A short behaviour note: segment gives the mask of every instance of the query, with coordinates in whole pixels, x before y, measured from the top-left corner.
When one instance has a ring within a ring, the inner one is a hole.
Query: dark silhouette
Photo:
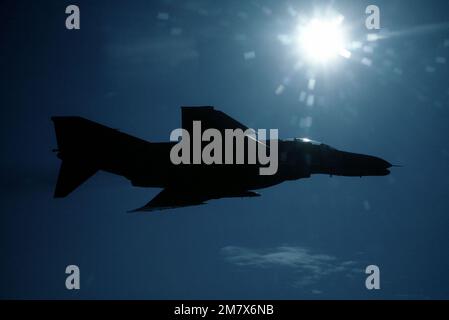
[[[339,151],[327,145],[306,139],[278,140],[278,171],[273,175],[259,175],[260,164],[186,164],[174,165],[170,158],[170,150],[178,142],[168,142],[156,143],[145,141],[80,117],[52,117],[55,128],[58,147],[57,155],[62,161],[54,195],[56,197],[65,197],[99,170],[121,175],[130,180],[133,186],[164,188],[161,192],[146,205],[133,211],[146,211],[204,204],[206,200],[230,197],[254,197],[260,195],[251,191],[272,186],[288,180],[307,178],[314,174],[325,174],[343,176],[383,176],[389,174],[390,163],[380,158],[367,155]],[[202,131],[213,127],[223,133],[225,129],[247,129],[247,127],[212,107],[182,107],[182,127],[191,133],[193,121],[201,121]],[[236,153],[234,145],[234,158]]]

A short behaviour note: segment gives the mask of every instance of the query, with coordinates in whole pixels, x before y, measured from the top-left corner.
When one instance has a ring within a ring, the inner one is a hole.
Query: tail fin
[[[109,161],[116,161],[119,165],[128,154],[134,154],[146,148],[150,143],[146,141],[81,117],[65,116],[63,117],[52,117],[56,133],[58,148],[58,156],[62,161],[54,195],[56,197],[65,197],[98,171],[104,164],[105,158]]]

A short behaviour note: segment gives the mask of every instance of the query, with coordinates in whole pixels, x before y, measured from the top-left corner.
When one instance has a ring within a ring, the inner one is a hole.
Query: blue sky
[[[81,12],[81,29],[68,31],[64,26],[66,1],[6,1],[0,15],[2,25],[1,76],[1,233],[0,298],[17,298],[268,299],[449,299],[449,259],[447,255],[449,219],[449,149],[448,145],[449,95],[449,7],[442,1],[395,1],[151,1],[77,1]],[[65,199],[52,199],[60,161],[51,150],[57,146],[50,117],[56,115],[79,115],[151,141],[167,141],[172,130],[179,127],[181,105],[212,105],[252,128],[278,128],[280,138],[307,137],[324,142],[339,149],[375,155],[402,166],[387,177],[352,178],[320,176],[289,182],[261,191],[262,198],[212,200],[208,205],[146,214],[125,213],[148,202],[160,190],[134,188],[123,178],[100,172]],[[325,68],[308,65],[283,39],[292,33],[300,17],[309,17],[326,6],[344,16],[352,46],[350,59],[339,57]],[[377,4],[381,11],[381,41],[366,42],[365,8],[369,4]],[[65,266],[75,264],[81,268],[81,291],[65,290]],[[365,290],[365,266],[377,264],[381,272],[381,290]],[[311,79],[316,82],[312,91],[308,85]]]

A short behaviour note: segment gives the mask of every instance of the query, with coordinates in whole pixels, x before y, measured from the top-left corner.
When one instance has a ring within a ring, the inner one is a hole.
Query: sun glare
[[[343,18],[341,17],[333,20],[312,19],[305,25],[299,27],[298,44],[301,51],[309,61],[316,63],[322,63],[324,64],[340,55],[348,59],[351,53],[345,49],[346,41],[342,26],[341,25]]]

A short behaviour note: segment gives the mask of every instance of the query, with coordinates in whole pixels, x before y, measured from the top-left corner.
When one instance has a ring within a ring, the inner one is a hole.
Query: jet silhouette
[[[260,195],[253,190],[269,187],[290,180],[308,178],[313,174],[324,174],[340,176],[384,176],[389,174],[390,163],[380,158],[368,155],[340,151],[325,144],[304,138],[278,140],[278,171],[272,175],[259,175],[260,164],[173,164],[170,157],[170,150],[178,142],[149,142],[80,117],[62,116],[53,118],[58,148],[55,150],[62,161],[54,194],[56,198],[65,197],[99,170],[122,176],[128,179],[133,186],[142,187],[164,188],[161,192],[144,206],[131,211],[150,211],[205,204],[207,200],[234,197],[255,197]],[[222,132],[226,129],[241,129],[245,131],[247,127],[213,107],[182,107],[182,128],[191,133],[193,121],[201,121],[202,130],[213,128]]]

